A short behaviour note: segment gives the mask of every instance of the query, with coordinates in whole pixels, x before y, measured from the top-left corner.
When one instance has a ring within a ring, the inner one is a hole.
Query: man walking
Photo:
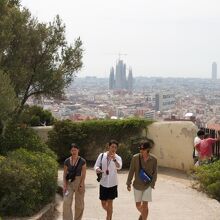
[[[100,198],[103,209],[107,212],[107,215],[106,220],[110,220],[112,219],[113,207],[113,201],[117,196],[118,198],[118,192],[117,187],[118,183],[117,174],[117,170],[121,169],[122,167],[122,160],[120,156],[116,154],[117,149],[118,145],[118,142],[114,140],[110,140],[108,148],[108,151],[99,155],[96,161],[94,168],[97,174],[102,174],[100,181],[99,200]]]
[[[140,153],[137,154],[133,156],[130,167],[127,180],[127,190],[131,192],[131,187],[133,176],[134,176],[133,186],[135,202],[136,202],[136,207],[140,214],[139,220],[147,220],[148,214],[148,202],[152,202],[152,187],[154,190],[156,180],[157,178],[157,159],[151,154],[150,153],[150,149],[152,148],[152,144],[149,142],[143,142],[140,147]]]
[[[204,139],[205,132],[203,130],[199,130],[197,133],[197,135],[194,140],[194,144],[193,157],[195,166],[197,166],[199,162],[198,163],[199,158],[199,154],[196,148],[196,144],[197,146],[201,141],[202,140]]]

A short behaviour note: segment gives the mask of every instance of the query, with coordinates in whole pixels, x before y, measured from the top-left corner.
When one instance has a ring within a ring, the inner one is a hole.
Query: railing
[[[213,155],[219,159],[220,159],[220,141],[219,141],[214,144],[213,145]],[[216,138],[217,136],[217,131],[213,129],[204,128],[200,128],[206,132],[204,133],[210,134],[211,139],[212,138]]]

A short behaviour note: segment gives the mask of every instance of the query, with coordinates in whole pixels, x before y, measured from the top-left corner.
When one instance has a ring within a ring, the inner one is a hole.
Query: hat
[[[151,143],[147,141],[142,143],[141,144],[139,148],[140,149],[151,149],[152,147]]]

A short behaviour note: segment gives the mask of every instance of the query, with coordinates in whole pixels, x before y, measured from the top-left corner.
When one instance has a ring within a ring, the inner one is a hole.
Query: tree
[[[17,107],[18,101],[15,94],[13,86],[12,87],[11,82],[9,77],[7,74],[3,74],[0,70],[0,123],[3,128],[2,130],[2,134],[4,134],[4,129],[5,131],[6,124],[16,107]]]
[[[76,39],[74,45],[68,44],[65,37],[65,26],[57,15],[53,22],[47,23],[40,23],[36,18],[32,17],[28,9],[21,8],[17,2],[11,5],[8,1],[4,1],[6,8],[0,16],[1,23],[0,23],[0,42],[4,40],[4,45],[0,44],[0,67],[5,73],[9,75],[15,89],[15,92],[20,102],[17,113],[21,113],[25,104],[29,97],[34,96],[43,96],[59,98],[63,96],[64,90],[73,80],[77,71],[81,69],[82,65],[82,54],[83,52],[81,38]],[[2,30],[1,27],[6,27]],[[8,29],[6,24],[10,27]]]

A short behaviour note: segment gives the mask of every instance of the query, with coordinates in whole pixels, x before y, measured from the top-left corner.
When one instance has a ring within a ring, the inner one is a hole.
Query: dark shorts
[[[99,199],[102,200],[112,200],[118,197],[118,194],[117,185],[112,187],[106,188],[108,187],[102,187],[104,186],[100,185],[99,195]]]

